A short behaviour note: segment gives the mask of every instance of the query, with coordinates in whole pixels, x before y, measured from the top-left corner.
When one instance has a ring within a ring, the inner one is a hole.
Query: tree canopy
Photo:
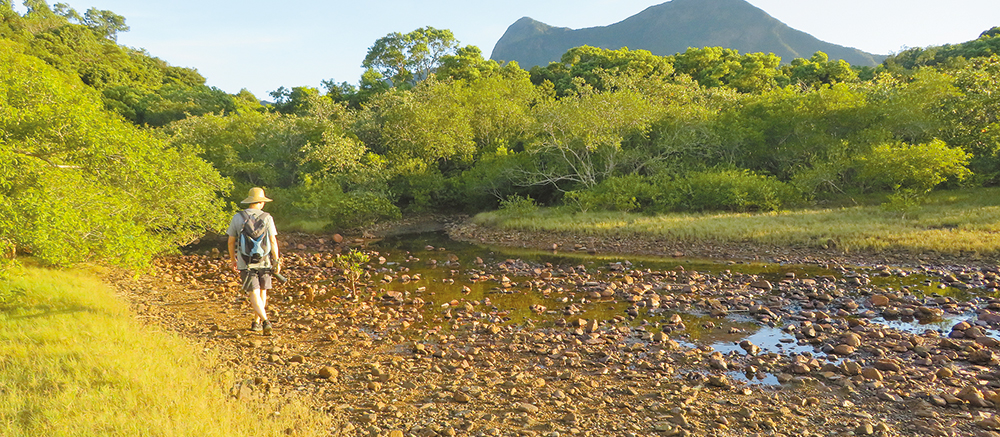
[[[195,69],[172,66],[142,51],[118,46],[114,35],[128,29],[122,16],[93,8],[82,15],[62,3],[50,8],[43,0],[29,0],[23,16],[0,0],[0,238],[0,251],[30,253],[57,265],[97,258],[128,266],[224,225],[227,209],[249,186],[264,186],[276,201],[272,210],[280,217],[319,221],[339,230],[399,216],[403,211],[455,210],[476,211],[523,199],[574,208],[637,211],[769,210],[845,194],[923,193],[944,186],[1000,184],[1000,58],[994,49],[1000,32],[994,27],[968,43],[903,51],[876,68],[859,69],[820,52],[784,62],[772,53],[742,53],[721,47],[692,48],[672,56],[654,56],[649,51],[581,46],[567,51],[558,62],[530,70],[485,59],[479,47],[461,46],[450,31],[424,27],[406,34],[392,33],[375,41],[363,63],[366,70],[356,84],[328,80],[313,86],[280,87],[269,94],[274,102],[263,104],[245,89],[234,96],[208,86]]]
[[[37,58],[22,53],[25,48],[7,41],[0,41],[0,218],[0,245],[7,251],[14,250],[29,253],[49,263],[62,265],[96,259],[132,267],[143,265],[152,255],[192,241],[210,230],[220,229],[225,221],[226,202],[218,195],[229,191],[231,183],[190,150],[171,148],[166,142],[126,122],[103,108],[98,93],[73,76],[68,77]]]

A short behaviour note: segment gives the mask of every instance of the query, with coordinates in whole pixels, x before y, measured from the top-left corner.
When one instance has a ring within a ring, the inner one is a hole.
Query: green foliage
[[[126,32],[130,29],[125,23],[125,18],[108,10],[100,10],[96,8],[89,8],[82,17],[76,10],[63,3],[58,3],[54,5],[56,14],[83,25],[89,28],[98,35],[109,39],[115,41],[119,32]]]
[[[538,204],[529,196],[511,195],[500,202],[499,211],[501,215],[510,216],[523,216],[531,214],[538,210]]]
[[[532,83],[540,84],[546,81],[554,84],[557,94],[561,96],[579,93],[581,86],[600,91],[608,91],[614,88],[607,77],[622,76],[665,79],[673,74],[674,68],[668,58],[653,55],[647,50],[630,50],[626,48],[611,50],[587,46],[582,46],[568,50],[558,63],[553,63],[544,68],[536,67],[531,70]]]
[[[577,97],[539,103],[531,110],[535,120],[534,137],[526,147],[526,151],[534,156],[536,162],[543,164],[521,169],[521,185],[549,186],[561,191],[569,191],[579,186],[590,188],[619,171],[627,170],[630,156],[623,152],[623,144],[637,137],[645,137],[661,109],[650,99],[635,91],[623,90],[614,92],[584,94]]]
[[[397,32],[391,33],[379,39],[369,49],[362,67],[378,72],[395,86],[413,86],[430,76],[439,66],[443,57],[454,53],[458,43],[451,31],[446,29],[437,29],[428,26],[413,31],[404,35]]]
[[[438,78],[449,78],[457,80],[472,81],[482,78],[491,76],[500,72],[500,64],[493,60],[487,60],[483,58],[481,50],[475,46],[465,46],[457,49],[455,55],[446,55],[441,57],[440,65],[435,73]]]
[[[365,273],[364,265],[370,261],[370,256],[359,250],[352,250],[346,254],[338,254],[335,259],[335,263],[342,271],[350,286],[352,295],[357,297],[357,284]]]
[[[187,148],[171,148],[164,142],[126,123],[103,109],[96,92],[85,87],[76,78],[69,78],[37,59],[20,53],[17,45],[0,41],[0,200],[0,245],[29,253],[48,263],[63,265],[96,259],[127,266],[142,266],[152,255],[192,241],[206,231],[221,228],[225,221],[225,204],[217,196],[230,189],[230,183]]]
[[[795,182],[803,191],[813,193],[833,192],[842,193],[860,193],[886,191],[912,190],[919,193],[925,193],[947,180],[961,182],[973,174],[967,167],[971,156],[960,149],[947,146],[943,141],[935,139],[927,143],[912,145],[900,142],[881,143],[866,150],[837,154],[827,161],[819,163],[809,170],[796,175]]]
[[[905,218],[907,214],[910,214],[920,206],[927,193],[910,188],[902,188],[893,191],[887,198],[886,202],[879,206],[885,211],[892,213],[900,213]]]
[[[665,197],[661,207],[676,211],[702,211],[715,210],[745,212],[750,211],[767,211],[776,210],[798,199],[797,194],[791,186],[774,178],[755,174],[746,170],[713,171],[695,172],[665,184],[661,185]]]
[[[977,39],[959,44],[948,44],[941,46],[933,46],[922,48],[911,48],[887,57],[879,67],[882,70],[905,74],[922,67],[949,67],[974,58],[995,56],[1000,54],[1000,28],[995,27],[981,33]]]
[[[796,84],[800,86],[815,88],[824,85],[830,85],[840,83],[856,82],[859,76],[846,61],[840,60],[831,61],[825,53],[817,52],[808,60],[802,58],[794,59],[789,66],[783,68],[784,72],[792,84]]]
[[[857,159],[859,163],[858,179],[874,189],[911,189],[924,194],[949,179],[961,181],[972,174],[966,166],[971,156],[960,149],[948,147],[943,141],[934,140],[928,143],[913,145],[902,143],[882,144],[874,148],[868,153],[860,155]]]
[[[327,230],[360,228],[384,220],[398,219],[401,215],[399,210],[384,193],[360,188],[345,192],[342,182],[329,177],[315,181],[307,175],[301,184],[289,189],[273,191],[276,195],[290,200],[291,206],[276,205],[276,210],[295,218],[325,221]]]
[[[336,105],[327,107],[316,105],[316,109],[330,110],[317,115],[298,116],[254,111],[243,111],[227,116],[212,114],[189,118],[169,125],[164,130],[173,145],[198,150],[200,156],[210,162],[222,173],[232,178],[237,187],[264,186],[274,188],[289,188],[298,184],[304,174],[350,171],[357,169],[366,149],[352,136],[344,131],[342,107]]]
[[[615,211],[630,212],[654,206],[654,200],[657,196],[658,189],[650,178],[634,174],[606,179],[592,189],[567,192],[565,196],[566,201],[582,211]]]
[[[158,126],[191,115],[233,110],[233,98],[218,89],[206,87],[204,78],[194,69],[171,66],[161,60],[141,51],[117,45],[115,41],[117,34],[128,30],[125,18],[110,11],[91,8],[82,15],[64,3],[55,4],[54,12],[43,0],[32,1],[24,17],[9,8],[3,9],[3,19],[0,25],[0,37],[22,42],[25,53],[39,58],[59,70],[79,77],[83,83],[103,91],[105,105],[136,124]]]
[[[716,87],[729,86],[742,92],[757,93],[770,90],[778,86],[781,73],[778,69],[781,59],[772,53],[750,53],[741,56],[736,50],[719,47],[707,47],[703,48],[690,48],[685,52],[673,56],[676,73],[689,76],[704,87]]]
[[[973,155],[969,167],[978,174],[984,183],[996,184],[1000,179],[1000,54],[987,57],[978,58],[952,73],[956,91],[937,100],[928,99],[927,105],[935,105],[936,114],[942,126],[940,137],[951,146],[960,148]]]
[[[798,200],[798,195],[791,186],[772,177],[761,176],[745,170],[710,170],[689,173],[676,178],[662,176],[654,177],[631,175],[607,179],[593,189],[567,193],[567,198],[583,211],[595,210],[658,213],[673,211],[735,211],[739,212],[776,210]]]

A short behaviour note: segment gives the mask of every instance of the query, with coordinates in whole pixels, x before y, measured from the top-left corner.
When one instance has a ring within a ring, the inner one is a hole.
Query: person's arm
[[[237,261],[235,247],[236,249],[236,238],[232,236],[228,236],[228,252],[231,263],[231,266],[234,271],[238,269],[238,265]]]
[[[275,235],[271,234],[268,238],[269,238],[271,247],[271,254],[273,258],[273,263],[275,272],[280,272],[281,266],[281,261],[278,243]]]

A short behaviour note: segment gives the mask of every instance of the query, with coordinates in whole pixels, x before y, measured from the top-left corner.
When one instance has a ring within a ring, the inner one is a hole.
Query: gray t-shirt
[[[271,256],[266,257],[258,263],[247,266],[243,259],[238,254],[238,243],[239,236],[245,222],[241,213],[236,213],[232,219],[226,233],[228,236],[237,238],[237,268],[241,270],[249,268],[257,269],[260,268],[268,268],[272,267],[272,261]],[[269,215],[265,220],[266,226],[266,232],[269,239],[272,236],[276,236],[277,232],[273,222],[273,218]],[[248,209],[243,210],[252,216],[257,217],[264,213],[261,209]]]

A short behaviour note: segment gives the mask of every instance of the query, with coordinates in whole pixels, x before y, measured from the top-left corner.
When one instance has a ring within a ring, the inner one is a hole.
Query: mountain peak
[[[854,65],[876,66],[884,57],[821,41],[804,32],[795,30],[744,0],[674,0],[648,8],[620,22],[606,26],[574,30],[562,27],[554,27],[525,16],[510,26],[494,48],[490,59],[501,61],[515,60],[525,69],[558,61],[563,53],[572,48],[584,45],[612,49],[626,48],[647,50],[657,55],[666,56],[685,51],[689,47],[711,47],[718,46],[735,49],[742,53],[760,52],[777,54],[786,63],[795,58],[807,58],[817,51],[823,51],[832,59],[843,59]]]

